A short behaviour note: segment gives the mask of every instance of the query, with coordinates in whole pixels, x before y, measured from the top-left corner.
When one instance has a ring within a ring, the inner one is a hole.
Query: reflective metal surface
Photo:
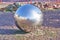
[[[40,9],[30,4],[26,4],[26,5],[19,7],[16,12],[14,16],[17,24],[19,27],[20,28],[25,31],[28,32],[33,31],[33,30],[35,26],[38,27],[39,26],[40,27],[42,23],[43,19],[43,15]]]

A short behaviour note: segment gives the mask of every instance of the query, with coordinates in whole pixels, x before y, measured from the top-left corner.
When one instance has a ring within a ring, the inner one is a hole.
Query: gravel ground
[[[57,11],[47,11],[43,12],[44,16],[44,18],[43,25],[41,27],[37,28],[36,29],[35,31],[28,33],[25,34],[25,33],[20,30],[16,27],[14,17],[12,16],[15,16],[11,13],[0,12],[0,40],[60,40],[60,10],[55,10]]]

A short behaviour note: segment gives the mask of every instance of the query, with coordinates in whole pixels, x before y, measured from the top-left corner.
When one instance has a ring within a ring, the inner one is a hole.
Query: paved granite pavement
[[[40,26],[40,29],[35,30],[35,32],[33,32],[25,34],[20,30],[16,27],[14,17],[12,16],[15,16],[11,13],[0,12],[0,40],[60,40],[60,10],[55,10],[57,11],[47,11],[43,12],[44,16],[43,18],[44,18],[43,24],[41,28]],[[37,32],[37,30],[38,30],[38,31]]]

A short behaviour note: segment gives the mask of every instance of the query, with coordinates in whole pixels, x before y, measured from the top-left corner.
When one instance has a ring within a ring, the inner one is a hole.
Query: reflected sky
[[[35,18],[39,18],[41,13],[42,13],[40,9],[32,5],[28,4],[27,4],[23,6],[22,6],[17,9],[16,14],[17,15],[20,17],[24,17],[28,19]]]

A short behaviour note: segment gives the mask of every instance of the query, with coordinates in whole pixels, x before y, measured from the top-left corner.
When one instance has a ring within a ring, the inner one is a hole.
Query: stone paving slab
[[[57,11],[49,11],[43,12],[44,16],[44,18],[43,25],[40,27],[38,29],[37,27],[35,31],[28,33],[25,34],[25,33],[18,29],[16,25],[15,24],[14,15],[12,13],[8,13],[2,12],[0,14],[0,40],[60,40],[60,20],[59,22],[60,19],[59,14],[60,16],[60,11],[59,10]],[[57,17],[57,18],[56,19],[56,17]],[[58,21],[57,22],[57,20],[58,20]]]

